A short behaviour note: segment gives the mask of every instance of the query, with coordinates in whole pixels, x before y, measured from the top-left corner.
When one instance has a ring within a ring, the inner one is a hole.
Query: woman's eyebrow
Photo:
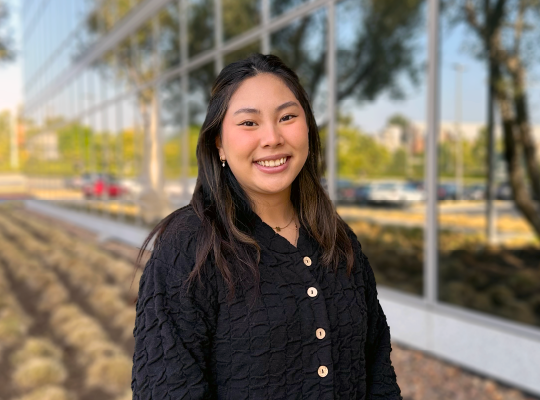
[[[290,101],[281,105],[276,108],[276,111],[280,111],[286,108],[294,106],[300,107],[299,106],[295,101]]]
[[[235,115],[242,113],[255,114],[260,114],[260,110],[253,108],[246,107],[244,108],[239,109],[232,114]],[[275,111],[280,111],[286,108],[295,106],[299,107],[298,103],[294,101],[291,101],[284,103],[277,107]]]
[[[260,114],[260,110],[253,108],[242,108],[235,111],[233,115],[236,115],[242,113]]]

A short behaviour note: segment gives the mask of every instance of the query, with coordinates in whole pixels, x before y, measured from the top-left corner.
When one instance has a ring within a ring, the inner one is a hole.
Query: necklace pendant
[[[279,227],[277,227],[275,228],[277,232],[280,232],[281,230],[281,228]]]

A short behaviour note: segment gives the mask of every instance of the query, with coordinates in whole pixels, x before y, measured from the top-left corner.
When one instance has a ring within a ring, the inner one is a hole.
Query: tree
[[[337,40],[337,104],[347,99],[353,99],[360,102],[372,100],[385,91],[389,92],[393,98],[400,98],[404,96],[400,80],[401,75],[408,75],[415,83],[418,67],[415,57],[416,35],[421,27],[423,0],[414,0],[399,2],[392,0],[358,0],[339,3],[341,15],[352,13],[360,19],[351,30],[346,40]],[[327,47],[327,29],[326,16],[324,9],[299,20],[272,35],[272,52],[281,57],[300,77],[302,83],[311,99],[316,101],[318,96],[326,90],[323,84],[325,80]],[[275,1],[274,8],[284,11],[300,2],[292,0]],[[312,44],[317,37],[317,45]]]
[[[0,64],[13,60],[15,56],[14,44],[13,40],[12,33],[9,28],[9,22],[10,14],[7,3],[2,0],[0,0]]]
[[[413,58],[416,32],[422,27],[421,20],[423,0],[411,0],[396,3],[392,0],[361,0],[362,21],[350,39],[337,48],[338,68],[338,103],[351,97],[360,100],[373,99],[386,90],[396,97],[403,95],[400,87],[399,76],[404,73],[414,78],[418,67]],[[187,53],[192,57],[214,46],[215,19],[212,0],[189,1],[189,12],[178,9],[178,2],[172,2],[144,27],[102,59],[96,66],[106,73],[110,73],[118,81],[124,82],[131,88],[136,88],[155,79],[160,73],[181,62],[182,21],[187,25]],[[326,38],[326,29],[324,8],[272,34],[272,52],[282,57],[287,64],[297,72],[312,99],[324,89],[327,40],[323,40],[315,49],[312,42],[315,34]],[[224,40],[248,30],[257,22],[251,15],[259,15],[257,2],[249,0],[228,0],[224,2],[223,22]],[[130,4],[127,0],[93,1],[96,8],[87,21],[86,26],[91,40],[106,34]],[[166,111],[168,121],[177,119],[177,125],[187,126],[185,115],[179,111],[186,86],[174,79],[160,88],[161,109]],[[136,95],[146,138],[156,138],[157,120],[157,94],[155,86],[147,86]],[[213,64],[189,73],[189,92],[198,92],[202,103],[207,103],[211,85],[215,77]],[[303,2],[298,0],[276,0],[271,3],[272,15],[280,14]],[[144,148],[150,154],[152,143],[159,139],[151,139]],[[358,7],[356,0],[343,2],[352,7]]]
[[[472,50],[475,56],[486,61],[489,66],[490,82],[502,121],[504,144],[504,152],[509,180],[517,207],[540,237],[540,212],[532,196],[540,197],[540,167],[536,154],[536,148],[532,134],[527,88],[531,68],[538,61],[537,57],[538,29],[534,23],[540,15],[540,0],[448,0],[446,7],[454,23],[464,23],[476,36],[476,45]],[[528,189],[527,180],[531,184],[532,194]]]
[[[371,178],[382,175],[386,170],[391,158],[390,154],[387,149],[376,141],[373,137],[362,132],[351,124],[349,118],[340,118],[340,123],[338,127],[337,149],[338,169],[339,176],[348,177],[353,179],[364,178]],[[323,134],[327,133],[323,130]]]

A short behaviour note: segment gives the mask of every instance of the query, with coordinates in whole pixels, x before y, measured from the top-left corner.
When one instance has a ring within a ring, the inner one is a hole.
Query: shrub
[[[42,357],[38,357],[25,362],[19,366],[17,366],[13,374],[13,381],[18,388],[25,389],[33,389],[50,384],[60,384],[64,382],[67,376],[67,373],[63,365],[57,360],[50,358]]]

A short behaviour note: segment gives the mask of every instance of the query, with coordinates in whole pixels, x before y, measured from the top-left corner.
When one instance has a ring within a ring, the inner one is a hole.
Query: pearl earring
[[[220,157],[220,161],[222,161],[222,167],[225,167],[225,160],[221,155]]]

